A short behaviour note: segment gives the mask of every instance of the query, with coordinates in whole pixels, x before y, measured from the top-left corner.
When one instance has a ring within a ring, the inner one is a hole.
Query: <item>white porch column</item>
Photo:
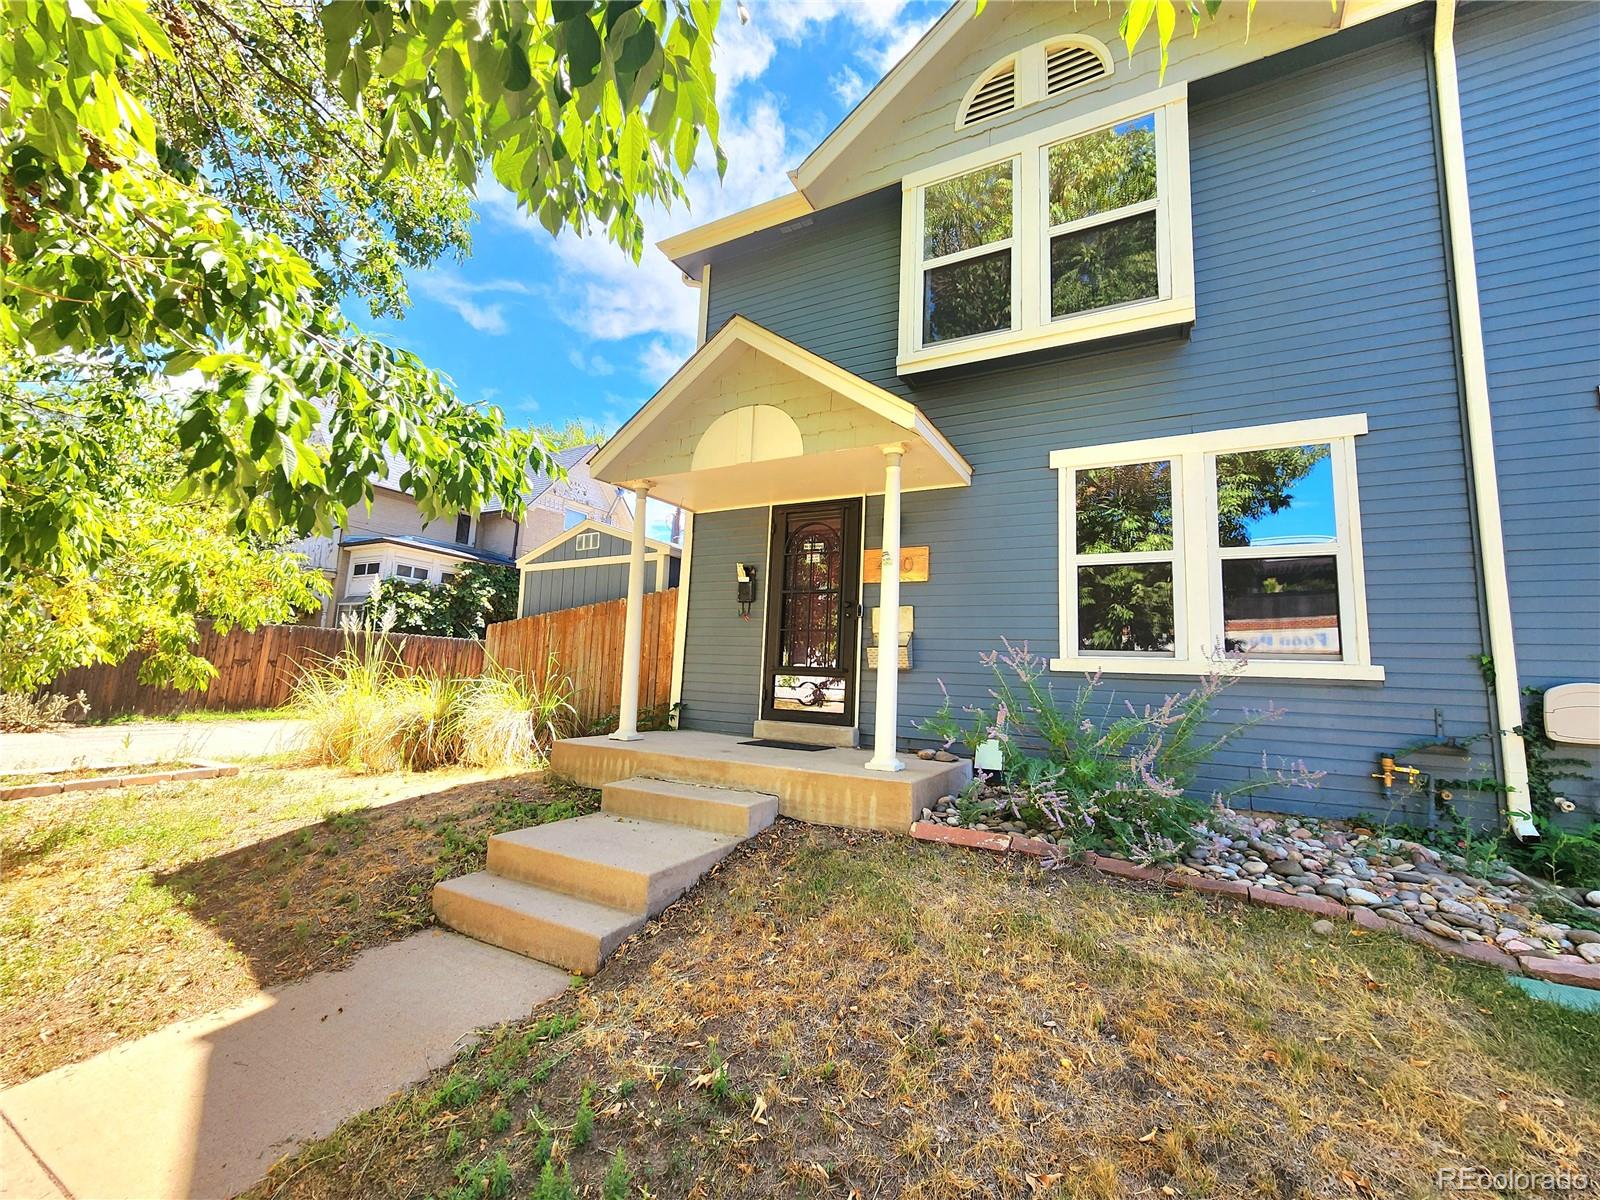
[[[625,617],[625,627],[618,731],[609,735],[612,740],[627,741],[642,740],[637,728],[638,720],[642,648],[642,615],[644,588],[648,484],[636,486]]]
[[[882,561],[879,612],[874,751],[865,767],[870,770],[892,772],[903,770],[905,765],[896,755],[901,539],[901,462],[906,448],[900,442],[882,446],[885,459],[885,481],[881,546]]]

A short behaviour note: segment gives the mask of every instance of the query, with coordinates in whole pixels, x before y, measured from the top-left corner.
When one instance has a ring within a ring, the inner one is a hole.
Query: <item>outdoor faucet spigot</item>
[[[1371,773],[1371,777],[1381,781],[1385,789],[1392,788],[1397,777],[1404,776],[1408,784],[1413,787],[1426,786],[1429,777],[1418,768],[1397,763],[1392,754],[1380,755],[1379,762],[1380,771]]]

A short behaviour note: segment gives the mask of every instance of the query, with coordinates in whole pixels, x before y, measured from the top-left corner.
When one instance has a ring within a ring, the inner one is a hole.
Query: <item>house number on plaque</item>
[[[929,578],[929,547],[925,546],[902,547],[900,562],[900,582],[926,582]],[[863,581],[867,583],[880,583],[882,575],[882,551],[877,549],[868,549],[864,560]]]

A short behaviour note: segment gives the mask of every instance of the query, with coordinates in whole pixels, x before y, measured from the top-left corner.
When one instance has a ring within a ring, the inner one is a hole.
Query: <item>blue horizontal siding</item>
[[[1468,8],[1457,34],[1462,105],[1503,524],[1521,684],[1541,688],[1574,680],[1600,681],[1600,411],[1595,390],[1600,381],[1600,79],[1594,61],[1600,41],[1600,6],[1538,3]],[[1587,759],[1590,777],[1563,788],[1593,818],[1600,817],[1600,753],[1562,747],[1562,756]]]
[[[1190,335],[1119,347],[1091,347],[1043,361],[1001,361],[922,382],[895,374],[900,198],[891,192],[830,213],[756,252],[723,251],[715,260],[709,305],[713,329],[738,312],[919,405],[975,467],[972,487],[905,496],[903,543],[931,546],[931,579],[903,587],[903,601],[916,609],[912,670],[902,676],[900,738],[925,742],[915,725],[939,706],[942,682],[959,703],[986,700],[991,678],[977,657],[1007,637],[1047,656],[1057,653],[1057,477],[1047,464],[1052,449],[1357,412],[1369,414],[1370,433],[1357,446],[1373,658],[1388,671],[1384,684],[1242,681],[1224,696],[1218,719],[1229,721],[1272,700],[1290,713],[1218,754],[1202,783],[1224,789],[1268,759],[1300,759],[1329,774],[1319,791],[1265,796],[1259,803],[1339,814],[1385,809],[1420,816],[1419,797],[1386,797],[1368,778],[1377,754],[1433,737],[1436,710],[1447,734],[1467,737],[1488,727],[1485,689],[1472,661],[1483,645],[1423,43],[1412,38],[1383,44],[1250,89],[1194,105],[1190,123],[1198,319]],[[726,618],[703,616],[691,595],[689,667],[702,694],[720,686],[733,695],[743,729],[754,716],[760,638],[729,641]],[[695,584],[704,560],[731,580],[733,553],[715,545],[719,527],[743,547],[765,532],[755,515],[725,515],[696,528]],[[1193,681],[1123,676],[1107,684],[1139,706]],[[862,685],[862,738],[872,737],[872,674]],[[867,544],[877,545],[882,503],[868,500]],[[695,665],[695,648],[716,645],[716,663]],[[1057,690],[1070,694],[1079,680],[1058,676]]]

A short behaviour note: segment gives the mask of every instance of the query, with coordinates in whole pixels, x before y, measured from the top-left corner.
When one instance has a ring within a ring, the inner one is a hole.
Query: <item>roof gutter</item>
[[[1512,832],[1519,838],[1538,837],[1530,806],[1526,746],[1518,731],[1523,719],[1503,532],[1469,194],[1454,37],[1457,0],[1438,0],[1434,26],[1433,51],[1440,133],[1443,185],[1458,323],[1467,441],[1477,519],[1490,652],[1493,663],[1493,697],[1505,778],[1507,818]]]

